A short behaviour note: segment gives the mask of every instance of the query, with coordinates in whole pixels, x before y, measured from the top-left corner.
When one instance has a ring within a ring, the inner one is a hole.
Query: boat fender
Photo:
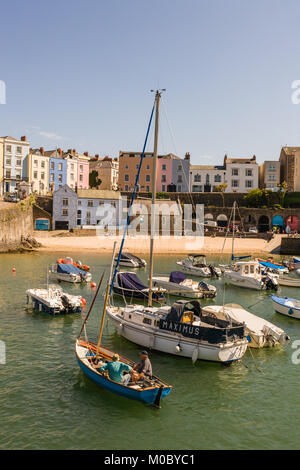
[[[281,345],[284,345],[290,342],[290,337],[288,335],[284,334],[283,333],[280,337],[279,342]]]
[[[197,361],[198,357],[198,348],[196,347],[193,351],[192,356],[192,360],[193,364]]]
[[[83,305],[86,305],[86,298],[85,300],[82,296],[80,299],[80,300]]]
[[[251,341],[251,336],[249,335],[247,336],[246,337],[246,338],[249,344]]]
[[[13,266],[12,271],[14,274],[16,271],[16,270]]]
[[[121,334],[123,329],[123,325],[121,322],[117,327],[117,332],[120,337]]]
[[[93,282],[90,284],[91,288],[95,288],[96,287],[96,283],[94,282]]]
[[[291,316],[293,314],[293,310],[291,307],[288,312]]]
[[[175,348],[175,351],[179,353],[180,351],[181,353],[182,349],[179,343],[178,343]]]

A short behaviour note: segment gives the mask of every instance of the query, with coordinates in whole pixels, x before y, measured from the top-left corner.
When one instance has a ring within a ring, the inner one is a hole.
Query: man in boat
[[[134,367],[131,373],[133,383],[134,382],[136,382],[140,380],[145,376],[149,377],[150,379],[152,376],[152,366],[148,356],[148,352],[143,350],[140,354],[140,362],[134,366]]]
[[[110,379],[118,383],[121,383],[123,378],[123,372],[131,372],[132,368],[128,365],[124,363],[119,360],[119,355],[115,353],[112,357],[112,361],[108,362],[99,368],[100,373],[101,372],[108,371],[108,375]]]

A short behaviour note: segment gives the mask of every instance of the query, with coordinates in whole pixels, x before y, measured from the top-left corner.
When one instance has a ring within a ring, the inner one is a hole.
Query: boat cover
[[[140,291],[148,288],[143,284],[135,273],[127,272],[119,272],[117,276],[118,278],[118,282],[119,286],[125,289]]]
[[[174,283],[179,284],[185,280],[186,278],[186,277],[183,272],[177,271],[172,271],[170,275],[169,282],[173,282]]]
[[[300,263],[300,257],[294,257],[293,259],[294,263],[297,263],[295,264]]]
[[[259,261],[259,262],[262,266],[274,269],[282,269],[286,270],[286,267],[278,265],[279,264],[274,264],[269,262]]]
[[[83,275],[86,276],[86,272],[76,267],[75,265],[71,264],[57,264],[57,271],[58,273],[71,274]]]
[[[209,315],[202,315],[201,308],[199,301],[187,301],[179,300],[172,305],[170,312],[165,318],[160,319],[159,326],[160,329],[174,332],[181,334],[186,337],[206,341],[212,344],[217,344],[231,340],[244,338],[245,332],[245,326],[240,323],[230,322],[218,319]],[[185,311],[191,311],[200,318],[200,321],[213,326],[212,327],[199,325],[194,325],[182,322],[183,315]]]

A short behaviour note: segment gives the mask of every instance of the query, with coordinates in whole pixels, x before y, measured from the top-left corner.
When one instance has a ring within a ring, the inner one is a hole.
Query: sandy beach
[[[57,235],[57,232],[46,232],[48,233],[35,232],[34,236],[42,245],[39,251],[46,251],[61,252],[65,254],[82,251],[91,252],[95,251],[105,253],[111,253],[115,239],[119,248],[121,241],[121,237],[109,236],[100,237],[96,236],[64,236],[64,234]],[[159,254],[181,254],[201,252],[208,254],[216,254],[221,253],[224,242],[224,237],[212,237],[206,236],[203,238],[178,238],[164,239],[160,238],[155,241],[155,252]],[[249,254],[270,253],[277,250],[280,245],[281,239],[281,235],[277,235],[269,242],[259,238],[235,238],[235,253],[244,254]],[[123,250],[138,254],[145,254],[149,253],[149,238],[141,237],[131,237],[127,236]],[[223,251],[225,253],[231,253],[232,247],[232,239],[227,237]]]

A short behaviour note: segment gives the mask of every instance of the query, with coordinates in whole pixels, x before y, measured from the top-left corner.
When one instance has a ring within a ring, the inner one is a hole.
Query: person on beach
[[[118,354],[114,354],[112,358],[112,361],[108,362],[99,368],[100,373],[101,372],[108,371],[108,375],[110,379],[120,384],[123,380],[123,372],[127,372],[128,373],[132,371],[132,368],[128,365],[120,361],[119,360],[119,356]]]
[[[132,381],[136,383],[138,381],[144,377],[145,376],[149,377],[150,379],[152,376],[152,366],[148,356],[148,352],[143,350],[140,354],[140,362],[134,366],[134,367],[131,373]]]

